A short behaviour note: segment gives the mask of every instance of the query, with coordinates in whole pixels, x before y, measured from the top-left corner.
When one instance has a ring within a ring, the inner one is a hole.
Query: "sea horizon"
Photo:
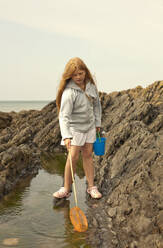
[[[44,107],[49,103],[53,101],[54,100],[0,100],[0,111],[5,112],[9,112],[13,111],[18,112],[24,110],[40,110]]]

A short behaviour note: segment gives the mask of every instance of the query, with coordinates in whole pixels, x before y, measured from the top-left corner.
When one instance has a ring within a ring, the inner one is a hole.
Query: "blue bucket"
[[[100,138],[96,138],[96,140],[93,145],[93,150],[95,155],[100,156],[104,155],[105,153],[105,148],[106,138],[102,137]]]

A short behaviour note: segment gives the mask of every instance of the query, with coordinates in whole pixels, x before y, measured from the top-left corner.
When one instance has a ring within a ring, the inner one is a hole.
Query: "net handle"
[[[69,151],[70,161],[70,165],[72,177],[72,179],[74,194],[75,201],[76,207],[78,205],[77,198],[76,189],[74,176],[72,162],[71,149],[70,147]]]

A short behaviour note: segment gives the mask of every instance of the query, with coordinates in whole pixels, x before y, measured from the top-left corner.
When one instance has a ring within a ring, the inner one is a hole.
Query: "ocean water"
[[[5,112],[9,112],[13,111],[18,112],[22,110],[40,110],[44,107],[49,103],[52,101],[50,100],[48,101],[0,101],[0,111]]]

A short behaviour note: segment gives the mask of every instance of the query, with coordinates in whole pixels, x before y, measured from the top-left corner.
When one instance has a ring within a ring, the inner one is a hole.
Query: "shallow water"
[[[63,184],[63,174],[65,161],[66,157],[62,154],[49,159],[45,158],[42,161],[43,167],[39,172],[36,177],[23,180],[23,182],[16,187],[15,191],[6,196],[0,203],[0,248],[6,247],[37,248],[63,248],[77,247],[86,248],[92,247],[86,242],[87,232],[83,233],[79,233],[74,230],[69,218],[69,209],[75,205],[73,193],[70,198],[62,203],[62,205],[56,208],[53,204],[52,193],[57,190]],[[86,213],[87,207],[85,200],[86,187],[84,173],[79,162],[76,178],[76,183],[79,207]]]

